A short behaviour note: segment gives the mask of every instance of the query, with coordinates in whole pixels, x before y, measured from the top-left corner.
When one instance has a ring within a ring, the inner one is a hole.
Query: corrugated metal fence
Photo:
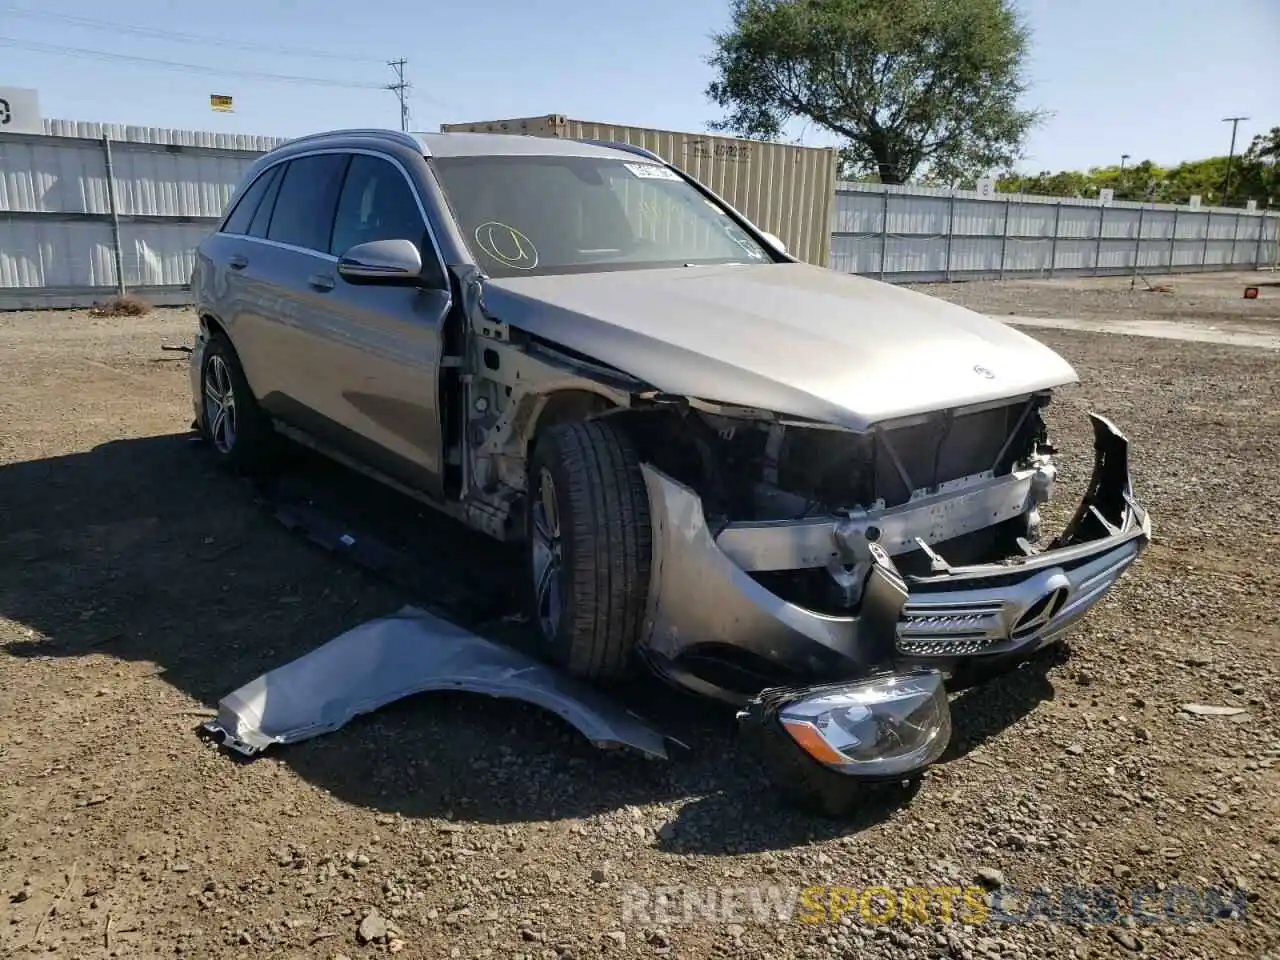
[[[0,134],[0,309],[87,305],[126,288],[158,303],[185,303],[196,244],[213,226],[250,161],[283,139],[46,120],[44,136]],[[1228,269],[1273,263],[1279,217],[1235,210],[1200,210],[1117,202],[1105,208],[1084,200],[1002,195],[990,200],[968,191],[839,183],[833,210],[830,268],[894,280],[930,281],[987,277],[1124,274],[1137,269],[1152,272]]]
[[[87,305],[125,289],[159,303],[185,303],[196,245],[218,220],[242,174],[255,157],[283,140],[274,138],[46,120],[44,135],[0,134],[0,309]]]
[[[986,198],[974,191],[918,186],[839,183],[834,204],[830,268],[895,281],[921,282],[974,279],[1082,275],[1127,275],[1135,271],[1153,273],[1237,269],[1271,265],[1276,254],[1278,217],[1260,212],[1115,201],[1104,206],[1092,200],[1008,194]]]

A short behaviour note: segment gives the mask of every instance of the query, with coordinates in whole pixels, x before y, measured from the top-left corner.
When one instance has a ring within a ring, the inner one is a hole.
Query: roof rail
[[[288,140],[284,145],[290,145],[322,138],[346,136],[370,136],[393,140],[416,151],[421,150],[422,145],[417,138],[408,133],[387,128],[349,128],[316,132]]]
[[[594,139],[579,138],[579,142],[618,150],[642,156],[668,166],[667,161],[652,151],[623,141],[613,141]]]

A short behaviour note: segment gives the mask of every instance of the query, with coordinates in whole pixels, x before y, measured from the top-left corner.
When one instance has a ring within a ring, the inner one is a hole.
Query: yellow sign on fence
[[[221,112],[233,112],[233,98],[229,95],[224,95],[210,94],[210,105],[213,110]]]

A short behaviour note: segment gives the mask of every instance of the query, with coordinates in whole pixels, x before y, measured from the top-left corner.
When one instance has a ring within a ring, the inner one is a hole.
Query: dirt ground
[[[316,548],[267,517],[241,482],[220,473],[188,432],[191,413],[185,357],[158,347],[191,340],[192,316],[168,309],[142,318],[95,320],[82,313],[0,314],[0,951],[77,957],[356,958],[395,951],[405,957],[567,958],[596,956],[925,958],[1260,957],[1280,949],[1280,531],[1280,354],[1214,345],[1048,330],[1033,332],[1075,364],[1083,383],[1061,391],[1051,413],[1064,484],[1049,520],[1062,522],[1088,476],[1088,410],[1109,414],[1133,441],[1136,490],[1151,510],[1157,538],[1145,557],[1056,653],[956,699],[954,746],[914,793],[887,789],[843,822],[814,818],[781,806],[734,742],[732,715],[655,688],[639,688],[648,718],[692,747],[665,764],[600,753],[536,708],[463,695],[414,697],[315,740],[238,763],[195,732],[223,694],[356,624],[413,600],[489,633],[516,630],[502,618],[516,608],[504,550],[330,469],[315,472],[365,522],[393,527],[421,560],[421,590],[394,587]],[[955,285],[926,290],[996,314],[1245,317],[1251,323],[1280,323],[1277,290],[1247,303],[1228,279],[1169,277],[1173,293],[1129,293],[1127,281]],[[889,919],[878,895],[826,923],[761,921],[756,898],[811,887],[871,887],[975,888],[995,888],[950,915]],[[1119,918],[1054,915],[1073,887],[1118,903]],[[634,887],[677,886],[675,908],[646,915]],[[1188,713],[1190,704],[1240,708],[1233,716]],[[1022,922],[1031,903],[1050,915]],[[1130,915],[1135,891],[1148,914]]]
[[[1122,319],[1154,321],[1184,320],[1228,329],[1276,332],[1280,309],[1280,273],[1266,271],[1089,278],[1073,277],[1044,280],[906,285],[990,314],[1092,320]],[[1260,287],[1257,299],[1244,299],[1244,288],[1251,285]]]

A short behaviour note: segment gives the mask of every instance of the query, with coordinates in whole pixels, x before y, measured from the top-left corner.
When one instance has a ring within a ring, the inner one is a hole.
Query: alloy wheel
[[[216,354],[209,359],[205,369],[205,420],[210,438],[217,450],[224,455],[232,452],[236,441],[236,419],[235,394],[230,369],[225,359]]]
[[[562,565],[561,529],[554,481],[548,469],[544,468],[539,472],[538,483],[532,509],[532,573],[534,584],[534,606],[543,637],[549,639],[555,637],[560,623],[562,595]]]

